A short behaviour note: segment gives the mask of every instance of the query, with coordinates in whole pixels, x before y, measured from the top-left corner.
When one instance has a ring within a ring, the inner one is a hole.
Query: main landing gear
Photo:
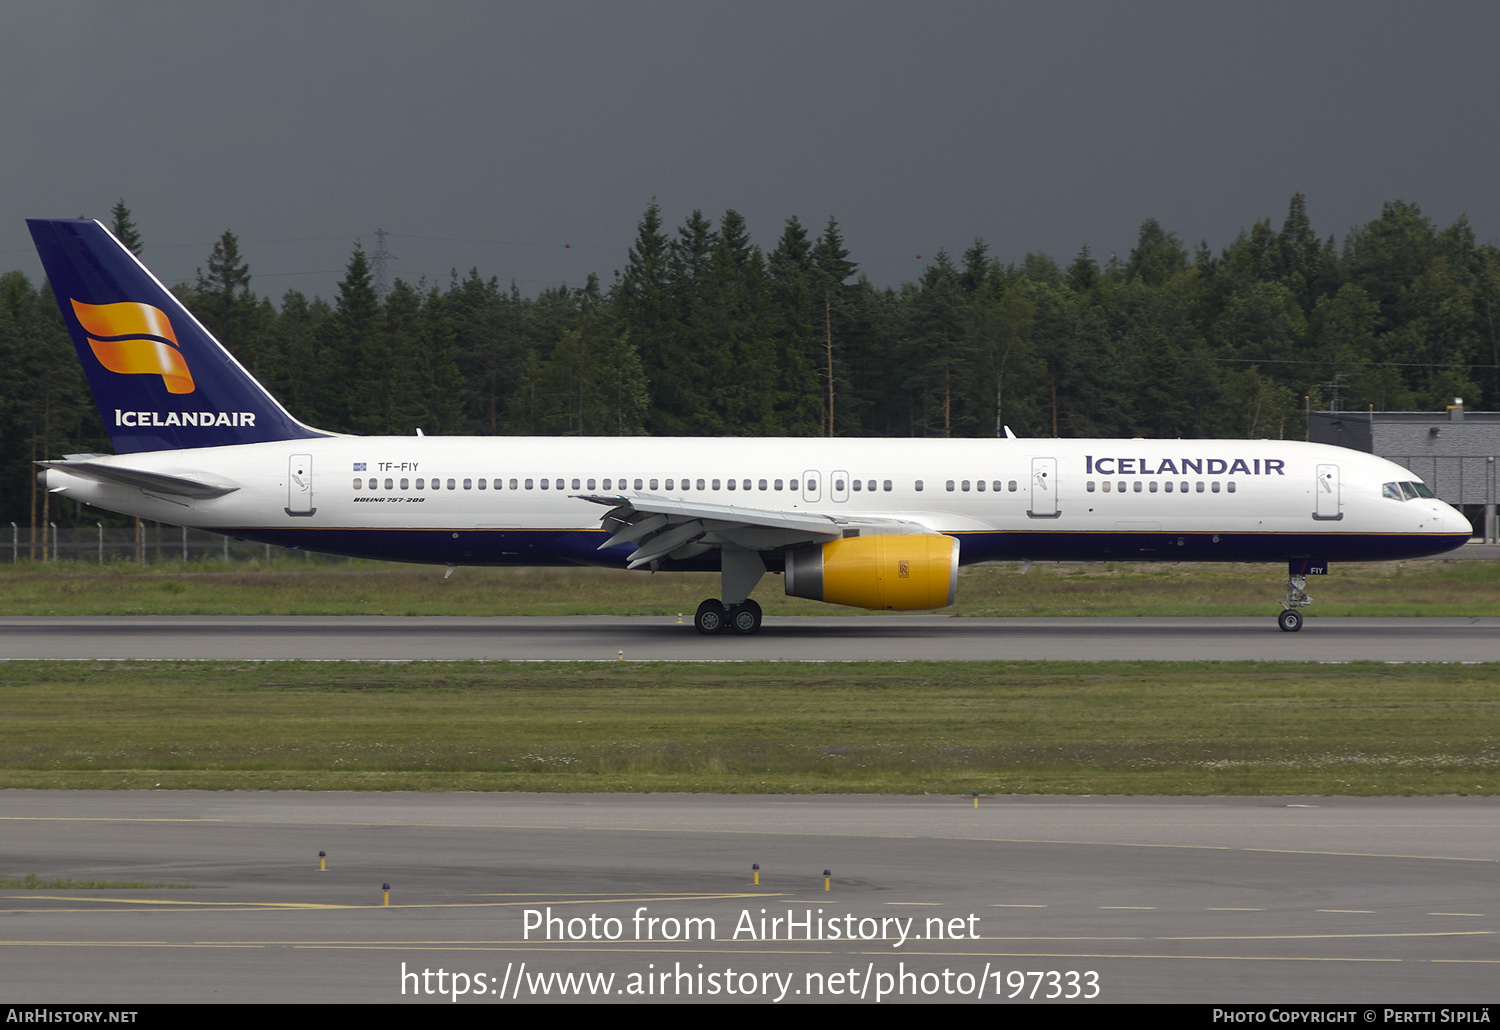
[[[1283,610],[1278,617],[1278,625],[1283,632],[1297,632],[1302,628],[1304,617],[1299,609],[1310,604],[1313,599],[1305,593],[1306,575],[1293,572],[1289,574],[1286,599],[1283,603]]]
[[[747,599],[739,604],[726,606],[719,599],[709,599],[702,602],[696,612],[694,621],[699,634],[712,635],[727,631],[742,635],[754,634],[760,629],[762,621],[762,608],[752,599]]]
[[[752,635],[760,630],[762,622],[762,608],[748,596],[765,572],[764,563],[757,552],[725,545],[721,550],[722,563],[721,586],[726,600],[714,599],[704,600],[698,607],[694,620],[698,632],[705,635],[714,635],[727,630],[740,635]]]

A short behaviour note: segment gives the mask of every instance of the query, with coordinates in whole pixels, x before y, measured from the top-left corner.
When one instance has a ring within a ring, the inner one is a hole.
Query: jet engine
[[[786,595],[875,610],[933,609],[950,605],[955,601],[959,560],[959,542],[956,538],[937,534],[885,535],[844,538],[815,547],[787,551],[785,566],[785,591]]]

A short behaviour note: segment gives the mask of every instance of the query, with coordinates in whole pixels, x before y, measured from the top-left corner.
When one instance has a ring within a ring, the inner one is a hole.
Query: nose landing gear
[[[1312,599],[1305,591],[1307,573],[1326,574],[1327,563],[1293,562],[1289,564],[1289,572],[1286,598],[1283,602],[1283,610],[1278,617],[1278,625],[1283,632],[1298,632],[1302,627],[1304,619],[1300,609],[1312,603]]]

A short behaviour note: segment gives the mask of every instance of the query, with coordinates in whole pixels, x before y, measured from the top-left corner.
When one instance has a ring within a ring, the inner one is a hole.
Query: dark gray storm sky
[[[1131,250],[1141,221],[1153,216],[1191,247],[1204,239],[1216,251],[1262,217],[1279,227],[1293,192],[1305,192],[1315,230],[1339,239],[1395,198],[1417,203],[1441,226],[1467,213],[1481,241],[1499,240],[1500,5],[1492,3],[932,2],[432,2],[131,2],[13,0],[0,8],[0,267],[40,276],[24,217],[101,217],[123,196],[146,240],[145,261],[166,281],[191,278],[224,228],[238,234],[259,294],[279,298],[289,287],[330,297],[357,237],[373,250],[375,228],[388,229],[393,275],[445,282],[452,266],[517,282],[523,292],[621,269],[641,214],[654,196],[673,230],[696,207],[715,219],[730,207],[746,215],[754,239],[769,251],[789,215],[817,230],[836,216],[860,269],[880,286],[915,278],[939,247],[959,255],[978,235],[1007,262],[1039,250],[1065,263],[1086,243],[1098,258]]]

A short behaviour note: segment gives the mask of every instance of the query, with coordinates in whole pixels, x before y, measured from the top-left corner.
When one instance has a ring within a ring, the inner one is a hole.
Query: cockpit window
[[[1393,482],[1382,484],[1382,497],[1401,501],[1419,498],[1435,498],[1436,496],[1430,488],[1423,483],[1407,481],[1407,482]]]

